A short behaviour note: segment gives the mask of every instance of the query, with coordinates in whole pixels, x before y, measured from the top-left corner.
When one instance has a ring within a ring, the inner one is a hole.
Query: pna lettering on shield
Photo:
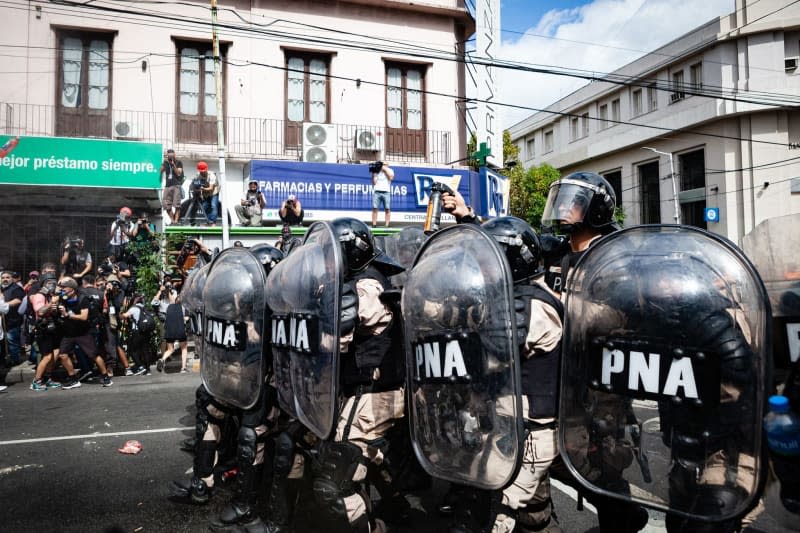
[[[211,317],[207,317],[205,327],[205,340],[210,344],[230,349],[241,350],[241,327],[234,322],[222,321]]]
[[[627,356],[623,350],[603,347],[602,355],[601,380],[602,385],[612,385],[612,377],[618,387],[624,384],[624,373],[627,365],[627,387],[628,391],[669,396],[676,396],[681,388],[685,398],[694,399],[699,397],[691,357],[671,358],[666,378],[662,377],[661,353],[647,353],[631,350]]]
[[[428,342],[417,344],[415,348],[415,356],[418,376],[429,379],[436,378],[465,377],[468,373],[459,341],[454,339],[448,341]]]
[[[310,332],[312,328],[309,318],[301,314],[293,314],[290,316],[273,316],[272,321],[272,337],[271,341],[273,345],[281,347],[288,347],[300,351],[310,351],[311,347],[311,337]]]

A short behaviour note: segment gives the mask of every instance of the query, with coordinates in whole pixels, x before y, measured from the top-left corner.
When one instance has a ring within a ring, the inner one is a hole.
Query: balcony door
[[[68,137],[92,137],[109,138],[111,134],[112,72],[112,48],[113,36],[109,34],[78,32],[62,32],[58,34],[57,72],[56,135]]]

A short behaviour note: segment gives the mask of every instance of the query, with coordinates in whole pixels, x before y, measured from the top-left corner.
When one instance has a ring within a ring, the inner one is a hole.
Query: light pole
[[[655,153],[668,156],[670,164],[670,174],[672,186],[674,206],[674,219],[676,224],[681,224],[680,208],[679,203],[676,183],[674,170],[673,157],[671,153],[660,151],[650,147],[643,147],[643,149],[651,151]]]

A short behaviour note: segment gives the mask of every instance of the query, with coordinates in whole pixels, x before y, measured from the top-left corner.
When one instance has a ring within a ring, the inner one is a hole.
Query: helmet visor
[[[547,200],[542,217],[542,226],[547,227],[578,224],[584,221],[591,201],[595,193],[593,186],[577,180],[558,180],[551,185]]]

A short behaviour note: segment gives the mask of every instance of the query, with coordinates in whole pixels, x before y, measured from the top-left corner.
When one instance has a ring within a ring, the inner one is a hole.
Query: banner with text
[[[152,189],[160,188],[160,166],[162,159],[162,148],[160,144],[125,141],[73,138],[0,136],[0,184],[47,185]]]
[[[308,218],[323,219],[332,216],[354,216],[356,212],[361,218],[368,219],[372,209],[373,184],[367,164],[342,164],[263,160],[252,160],[245,169],[245,180],[255,180],[264,194],[267,206],[267,218],[272,218],[271,211],[276,210],[290,194],[297,196]],[[458,177],[460,181],[459,190],[466,202],[470,203],[470,171],[465,169],[450,169],[392,166],[395,176],[391,184],[391,208],[393,221],[424,221],[431,185],[436,181]]]

